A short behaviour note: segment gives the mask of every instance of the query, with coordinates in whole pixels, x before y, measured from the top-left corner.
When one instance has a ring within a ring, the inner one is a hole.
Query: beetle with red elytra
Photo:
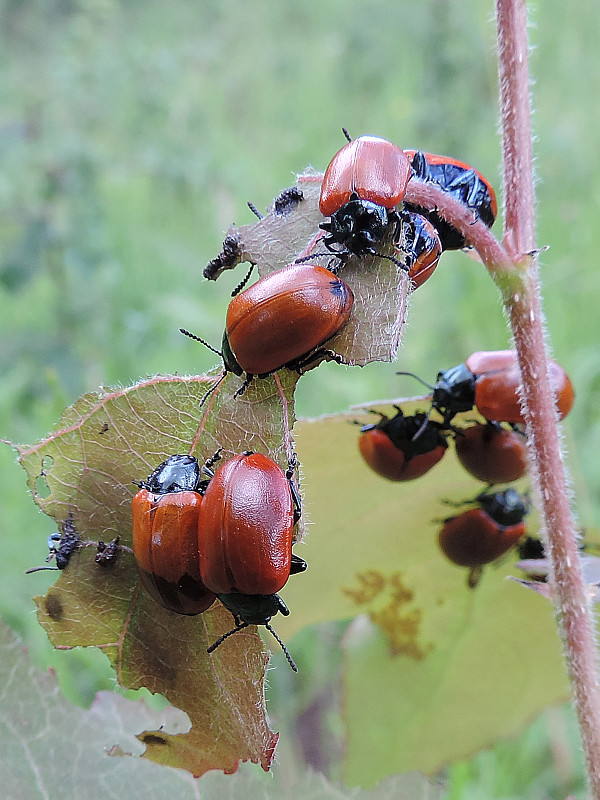
[[[525,423],[519,398],[520,376],[516,352],[510,350],[496,351],[478,351],[469,356],[464,363],[438,373],[436,384],[432,386],[419,378],[418,380],[432,390],[432,407],[441,414],[446,426],[459,413],[471,411],[475,407],[485,419],[516,424]],[[574,392],[572,384],[564,369],[552,359],[549,363],[551,384],[556,396],[556,408],[561,419],[567,416],[574,403]],[[413,374],[401,372],[397,374]]]
[[[352,140],[345,129],[342,130],[349,141],[332,159],[327,168],[322,183],[319,206],[321,213],[330,219],[319,226],[328,233],[323,241],[327,248],[343,259],[350,254],[366,254],[379,255],[374,248],[382,242],[392,225],[397,230],[402,222],[396,208],[402,202],[411,173],[410,161],[401,149],[387,140],[373,136],[363,136]]]
[[[201,467],[193,456],[173,455],[157,467],[140,487],[132,502],[134,553],[142,585],[160,605],[178,614],[195,615],[206,611],[217,597],[234,615],[235,627],[207,648],[210,653],[230,635],[251,624],[263,624],[279,642],[292,668],[297,669],[287,650],[269,623],[275,613],[290,614],[278,593],[290,576],[306,570],[306,562],[292,553],[294,526],[300,517],[300,501],[292,480],[295,462],[291,463],[286,474],[270,457],[248,451],[227,460],[214,473],[212,467],[221,458],[219,451]]]
[[[180,331],[191,338],[204,344],[222,357],[225,371],[221,379],[229,372],[239,376],[245,375],[244,381],[235,394],[241,394],[255,377],[264,378],[284,367],[301,371],[323,357],[340,360],[335,353],[322,347],[345,326],[349,319],[354,303],[354,296],[349,286],[328,269],[317,265],[303,263],[290,265],[269,274],[234,296],[228,307],[221,351],[215,349],[202,339],[184,329]]]

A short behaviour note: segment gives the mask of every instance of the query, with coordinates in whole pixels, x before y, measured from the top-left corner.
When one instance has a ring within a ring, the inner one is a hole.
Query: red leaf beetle
[[[392,419],[382,414],[378,424],[362,426],[359,438],[359,449],[365,461],[377,474],[391,481],[409,481],[422,476],[441,460],[448,446],[440,424],[429,420],[423,412],[406,417],[399,407],[398,412]]]
[[[514,547],[527,531],[523,520],[529,509],[529,500],[510,487],[502,492],[480,494],[474,501],[477,506],[445,520],[438,537],[439,546],[448,559],[459,566],[470,567],[469,586],[474,587],[479,579],[482,566],[495,560]]]
[[[337,355],[321,347],[345,326],[349,319],[355,299],[350,288],[333,273],[323,267],[303,263],[289,266],[265,276],[233,298],[228,308],[221,351],[216,351],[223,359],[225,370],[240,376],[246,373],[245,382],[237,393],[242,393],[254,376],[265,377],[283,367],[301,370],[324,355],[339,361]],[[205,344],[203,340],[181,328],[182,333]]]
[[[247,452],[233,457],[220,466],[208,483],[199,517],[198,534],[201,573],[207,586],[217,593],[272,594],[284,587],[290,574],[293,530],[295,521],[294,500],[288,477],[276,463],[263,454]]]
[[[503,428],[498,422],[487,422],[483,424],[478,423],[456,432],[455,447],[458,459],[464,468],[476,478],[489,484],[513,482],[524,476],[527,470],[527,452],[525,435],[517,430]]]
[[[464,363],[438,373],[436,384],[432,386],[417,378],[432,390],[432,405],[442,416],[446,426],[457,413],[471,411],[475,406],[484,419],[517,424],[525,423],[519,400],[520,375],[516,353],[511,350],[498,351],[478,351],[469,356]],[[551,384],[555,394],[557,410],[561,419],[568,414],[574,404],[574,391],[570,380],[564,369],[556,362],[550,359],[549,366]]]
[[[512,423],[523,423],[524,421],[519,401],[520,376],[516,353],[510,350],[503,351],[483,351],[474,353],[466,360],[465,365],[475,376],[475,403],[479,411],[485,418]],[[574,392],[570,379],[562,367],[554,361],[550,359],[549,366],[551,384],[555,394],[557,410],[561,419],[569,413],[574,403]]]
[[[195,615],[207,610],[215,599],[215,594],[206,587],[201,578],[197,539],[198,517],[202,502],[200,487],[200,468],[196,458],[184,455],[174,455],[159,465],[146,480],[139,483],[140,489],[132,499],[133,535],[133,551],[142,584],[148,593],[162,606],[178,614]]]
[[[236,627],[224,635],[208,649],[210,653],[230,635],[251,624],[262,624],[272,633],[281,645],[290,664],[295,671],[295,665],[286,649],[269,624],[271,617],[279,612],[287,616],[289,611],[277,593],[286,583],[290,575],[305,570],[306,563],[292,554],[293,528],[300,515],[299,499],[291,480],[295,464],[291,463],[286,474],[273,460],[264,455],[248,451],[229,459],[215,471],[204,468],[210,476],[199,515],[197,536],[201,575],[205,584],[233,614]]]
[[[465,163],[450,157],[412,150],[404,150],[407,157],[411,159],[411,166],[416,177],[422,180],[435,183],[471,209],[490,228],[497,217],[497,202],[493,188],[483,175]],[[440,216],[435,209],[431,211],[412,204],[406,204],[406,208],[426,216],[434,225],[438,231],[444,250],[463,248],[467,245],[463,235]]]
[[[322,223],[320,227],[328,233],[324,240],[326,247],[336,253],[341,253],[332,247],[333,243],[342,245],[347,253],[364,254],[376,254],[375,245],[382,241],[390,223],[400,223],[395,208],[402,202],[411,173],[411,166],[408,158],[402,150],[387,140],[372,136],[363,136],[353,140],[343,130],[349,141],[332,159],[326,170],[322,184],[319,207],[322,214],[330,218],[329,222]]]

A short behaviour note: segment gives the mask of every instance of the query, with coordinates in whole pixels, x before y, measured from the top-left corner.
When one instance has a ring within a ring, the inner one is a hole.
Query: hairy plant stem
[[[505,306],[509,315],[520,366],[523,390],[522,396],[533,468],[532,477],[535,482],[551,567],[550,580],[557,618],[573,692],[587,765],[590,791],[596,800],[600,800],[600,692],[591,601],[582,576],[574,521],[571,510],[557,427],[553,396],[548,375],[535,248],[534,203],[529,87],[526,0],[496,0],[500,93],[503,145],[505,217],[503,244],[516,266],[522,269],[522,288],[518,291],[501,286]]]
[[[510,322],[521,371],[523,408],[527,428],[532,480],[542,521],[550,566],[550,585],[580,726],[592,797],[600,800],[600,692],[591,599],[582,576],[575,524],[570,507],[566,476],[561,451],[553,392],[549,380],[535,245],[534,204],[528,73],[526,0],[496,0],[498,31],[500,94],[503,138],[505,222],[502,245],[468,208],[432,184],[411,179],[404,199],[416,205],[433,209],[459,230],[476,250],[500,289]]]

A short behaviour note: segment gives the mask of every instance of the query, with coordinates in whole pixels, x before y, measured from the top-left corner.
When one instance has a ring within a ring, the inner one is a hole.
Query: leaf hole
[[[35,489],[35,494],[42,499],[47,498],[50,494],[50,489],[44,475],[40,475],[36,480]]]

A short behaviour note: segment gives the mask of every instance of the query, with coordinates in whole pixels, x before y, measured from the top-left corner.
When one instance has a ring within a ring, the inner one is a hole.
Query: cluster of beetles
[[[352,290],[337,274],[350,257],[369,255],[389,259],[407,273],[414,289],[431,277],[443,251],[468,246],[463,235],[434,210],[403,203],[409,180],[432,182],[464,205],[490,228],[498,212],[494,190],[480,173],[454,158],[400,148],[386,140],[368,135],[352,140],[344,130],[348,143],[332,158],[322,181],[319,208],[326,220],[320,224],[322,252],[298,260],[247,285],[251,271],[235,292],[227,312],[221,351],[182,328],[182,332],[210,347],[223,359],[223,373],[208,392],[214,392],[229,372],[243,379],[234,397],[241,395],[255,378],[262,379],[285,367],[300,373],[324,359],[342,361],[326,344],[349,322],[355,300]],[[263,625],[276,637],[294,671],[294,661],[270,624],[273,615],[290,613],[278,593],[290,576],[306,570],[306,562],[293,553],[294,529],[302,513],[295,483],[295,456],[285,471],[268,456],[248,450],[224,460],[220,449],[202,465],[193,455],[173,454],[140,481],[132,503],[133,551],[143,588],[159,605],[184,616],[202,614],[218,599],[233,615],[233,627],[208,647],[210,653],[233,634],[249,625]],[[513,352],[474,353],[465,363],[437,375],[429,411],[406,417],[398,407],[396,416],[362,427],[359,443],[360,454],[375,472],[392,481],[412,480],[424,474],[443,457],[451,437],[462,465],[487,484],[516,481],[527,468],[518,393],[519,373]],[[523,537],[526,502],[514,489],[480,494],[470,509],[446,521],[439,537],[443,552],[457,564],[474,568],[495,559]],[[49,541],[50,558],[63,570],[80,541],[70,518]],[[570,410],[574,390],[562,368],[552,362],[552,376],[561,418]],[[487,422],[460,429],[452,423],[457,414],[475,409]],[[118,551],[119,541],[98,544],[97,564],[107,565]],[[315,262],[327,256],[327,268]]]
[[[436,383],[428,386],[432,390],[430,411],[405,415],[400,406],[392,419],[378,411],[379,423],[362,426],[358,448],[364,460],[378,475],[391,481],[408,481],[421,477],[439,463],[447,451],[449,439],[453,441],[458,461],[470,475],[491,486],[516,482],[526,474],[528,465],[524,423],[519,397],[520,377],[515,353],[511,350],[474,352],[464,363],[438,373]],[[483,492],[465,505],[471,506],[461,513],[445,520],[439,534],[439,544],[442,551],[454,564],[469,568],[468,586],[475,587],[484,565],[494,561],[518,544],[523,545],[522,558],[543,557],[543,550],[533,537],[526,537],[524,519],[529,509],[528,498],[511,487],[503,490]],[[574,402],[574,392],[570,379],[562,367],[554,361],[549,361],[550,379],[554,391],[558,416],[561,420],[569,413]],[[455,416],[476,410],[485,421],[474,420],[463,427],[452,425]]]

